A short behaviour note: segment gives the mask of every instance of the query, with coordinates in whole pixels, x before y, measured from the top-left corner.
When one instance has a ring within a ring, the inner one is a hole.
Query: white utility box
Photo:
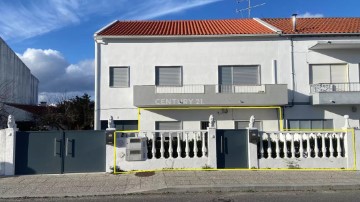
[[[143,161],[147,159],[147,138],[145,137],[129,137],[128,139],[127,137],[126,148],[126,161]]]

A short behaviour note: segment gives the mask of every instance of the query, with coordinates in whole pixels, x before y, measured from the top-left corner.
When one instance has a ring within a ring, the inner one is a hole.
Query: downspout
[[[291,103],[291,107],[294,106],[295,88],[295,75],[294,58],[294,46],[293,39],[294,38],[290,37],[291,47],[291,67],[292,89]],[[293,14],[292,17],[292,30],[295,34],[297,31],[297,14]]]
[[[290,106],[291,108],[294,104],[295,90],[295,75],[294,58],[294,46],[293,39],[294,38],[290,37],[291,54],[291,75],[292,85],[291,102]]]
[[[100,72],[101,62],[100,58],[101,54],[101,44],[98,43],[96,39],[95,40],[95,97],[94,116],[94,130],[99,130],[101,129],[100,124],[100,84],[101,70]]]

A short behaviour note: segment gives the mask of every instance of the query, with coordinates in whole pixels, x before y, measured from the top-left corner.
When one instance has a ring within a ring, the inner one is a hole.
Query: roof
[[[274,31],[264,26],[260,23],[253,19],[229,19],[225,20],[189,20],[167,21],[116,21],[98,32],[97,35],[118,36],[169,36],[174,35],[178,36],[207,35],[242,35],[265,34],[275,34]]]
[[[14,108],[20,109],[25,111],[36,115],[40,115],[44,113],[48,110],[46,106],[29,105],[25,104],[9,103],[3,103],[9,106],[16,107]]]
[[[126,37],[137,36],[200,36],[223,35],[272,35],[277,34],[276,29],[280,30],[282,34],[336,34],[340,33],[345,34],[349,34],[360,33],[360,18],[297,18],[297,32],[292,31],[292,18],[266,18],[264,19],[235,19],[213,20],[188,20],[166,21],[116,21],[105,27],[95,34],[99,36],[122,36]]]
[[[292,18],[267,18],[262,20],[273,26],[277,27],[278,29],[282,30],[283,34],[319,34],[350,33],[360,33],[360,18],[297,18],[296,29],[296,33],[292,29]]]

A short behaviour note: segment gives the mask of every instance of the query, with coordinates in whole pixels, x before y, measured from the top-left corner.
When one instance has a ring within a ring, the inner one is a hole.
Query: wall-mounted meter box
[[[129,137],[128,139],[127,137],[126,148],[126,160],[129,161],[143,161],[147,159],[147,138],[145,137]]]

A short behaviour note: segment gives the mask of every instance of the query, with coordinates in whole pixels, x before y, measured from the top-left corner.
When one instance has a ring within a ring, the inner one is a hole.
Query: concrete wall
[[[0,130],[0,176],[5,174],[5,154],[6,144],[5,140],[6,136],[5,130]]]
[[[36,77],[31,74],[30,70],[7,44],[0,38],[0,102],[8,102],[22,104],[32,104],[36,105],[38,102],[38,87],[39,81]],[[6,107],[5,109],[7,113],[11,113],[15,116],[17,121],[27,120],[31,118],[29,114],[15,108],[11,107]]]
[[[6,98],[1,98],[0,96],[1,101],[18,103],[25,104],[37,104],[38,100],[38,79],[31,74],[30,70],[21,60],[10,48],[0,37],[0,86],[3,86],[6,90]]]

